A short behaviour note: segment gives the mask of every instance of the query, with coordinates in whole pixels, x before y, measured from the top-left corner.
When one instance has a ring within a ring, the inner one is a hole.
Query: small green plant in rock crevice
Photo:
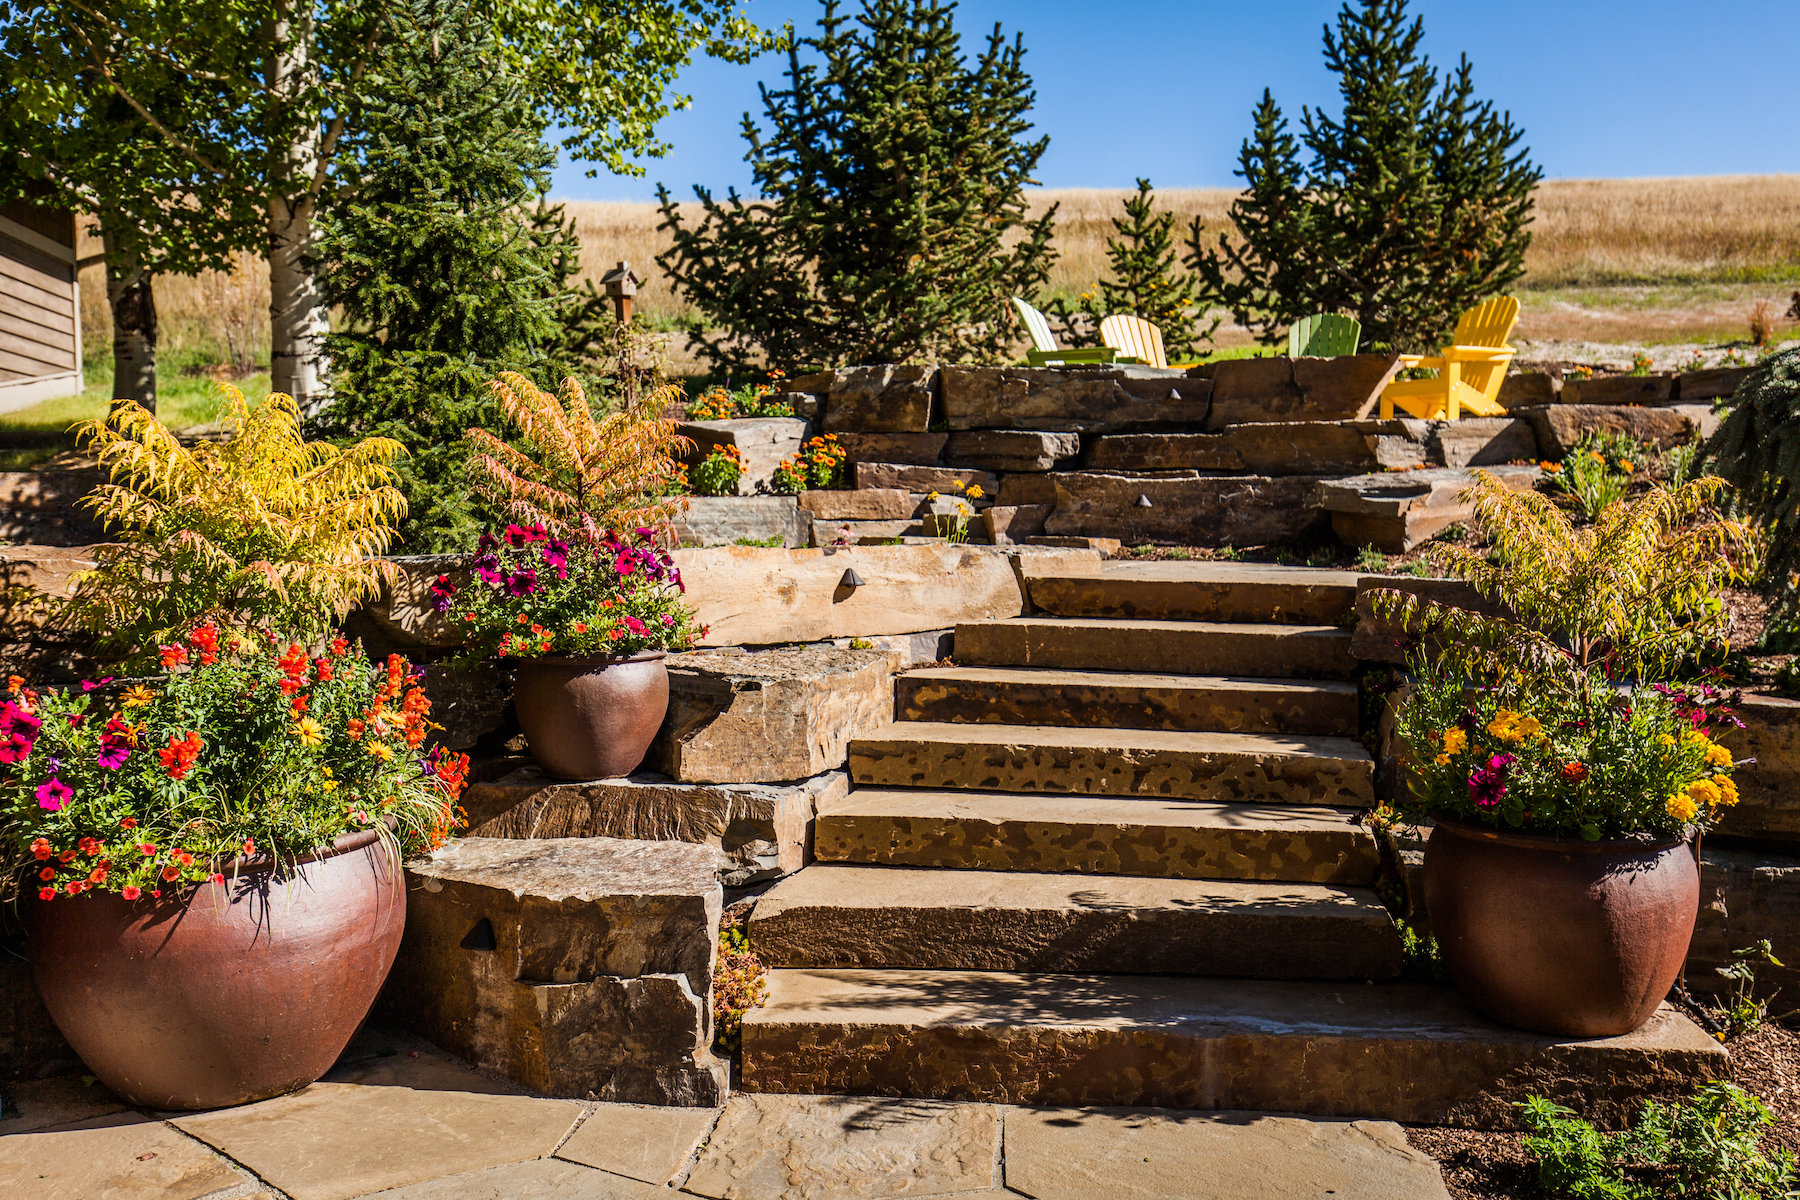
[[[743,1017],[749,1010],[760,1006],[767,997],[766,970],[752,950],[742,925],[721,928],[719,936],[719,952],[713,975],[713,1014],[715,1026],[715,1046],[721,1053],[735,1053],[741,1046]]]

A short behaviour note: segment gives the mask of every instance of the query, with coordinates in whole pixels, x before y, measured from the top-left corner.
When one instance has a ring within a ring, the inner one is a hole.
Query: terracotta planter
[[[404,925],[405,893],[398,863],[369,831],[340,838],[331,851],[277,874],[268,859],[245,861],[223,887],[207,884],[155,901],[99,892],[48,901],[24,900],[30,957],[44,1004],[72,1048],[110,1091],[135,1104],[158,1109],[199,1109],[244,1104],[310,1085],[331,1068],[368,1012],[395,958]]]
[[[1695,850],[1679,838],[1646,838],[1598,842],[1487,830],[1440,818],[1436,823],[1425,850],[1425,892],[1432,928],[1455,985],[1476,1009],[1497,1022],[1536,1032],[1575,1037],[1615,1036],[1630,1032],[1648,1021],[1675,981],[1685,959],[1697,916],[1699,881]]]
[[[600,779],[628,775],[640,765],[664,719],[668,705],[668,680],[663,651],[653,651],[622,658],[572,659],[547,658],[524,661],[517,668],[514,685],[515,712],[533,755],[545,774],[564,779]]]

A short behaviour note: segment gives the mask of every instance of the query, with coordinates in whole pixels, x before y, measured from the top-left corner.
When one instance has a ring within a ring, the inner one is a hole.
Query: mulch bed
[[[1428,1127],[1407,1127],[1408,1138],[1415,1147],[1440,1162],[1447,1189],[1454,1200],[1555,1200],[1535,1183],[1535,1167],[1521,1147],[1521,1134]],[[1800,1154],[1800,1022],[1792,1015],[1780,1022],[1772,1022],[1729,1043],[1732,1080],[1763,1099],[1777,1119],[1764,1137],[1764,1147],[1781,1147]],[[1800,1001],[1780,995],[1775,1006],[1782,1011]]]

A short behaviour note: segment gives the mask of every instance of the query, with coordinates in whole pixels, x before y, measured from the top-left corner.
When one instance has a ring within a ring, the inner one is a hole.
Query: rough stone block
[[[650,755],[670,777],[686,782],[733,783],[807,779],[844,766],[849,741],[883,724],[892,712],[892,659],[880,651],[806,648],[741,655],[686,655],[670,666],[670,715]]]
[[[997,545],[1005,545],[1042,534],[1047,519],[1052,510],[1050,505],[1009,506],[1003,507],[997,505],[986,510],[981,517],[988,540]]]
[[[1539,451],[1545,459],[1561,459],[1570,452],[1583,433],[1591,431],[1625,433],[1665,450],[1711,434],[1718,424],[1708,405],[1672,405],[1660,407],[1613,406],[1565,403],[1553,406],[1518,409],[1516,414],[1529,420],[1536,434]]]
[[[1765,996],[1778,987],[1783,997],[1780,1006],[1800,985],[1800,858],[1708,848],[1701,855],[1701,892],[1699,916],[1687,960],[1687,978],[1691,987],[1703,994],[1715,994],[1731,987],[1716,969],[1731,964],[1736,952],[1766,939],[1782,965],[1757,963],[1757,994]]]
[[[1733,395],[1742,382],[1755,369],[1751,367],[1722,367],[1682,373],[1677,378],[1675,389],[1675,398],[1684,403],[1715,400]]]
[[[1001,429],[1095,432],[1166,425],[1198,425],[1206,419],[1211,383],[1177,370],[1128,365],[1081,368],[947,367],[941,373],[944,411],[950,430]]]
[[[949,435],[941,432],[901,433],[842,431],[836,434],[838,442],[847,452],[849,464],[868,462],[918,465],[934,465],[938,463]]]
[[[1342,541],[1352,546],[1371,546],[1385,553],[1404,553],[1451,524],[1468,519],[1474,510],[1461,496],[1474,481],[1473,471],[1440,468],[1423,471],[1363,476],[1325,481],[1319,488],[1319,501],[1331,514],[1333,528]],[[1535,467],[1499,467],[1491,472],[1507,486],[1516,490],[1532,489],[1541,472]]]
[[[433,740],[453,750],[469,750],[482,740],[509,728],[512,724],[510,711],[512,674],[500,661],[492,659],[469,663],[443,662],[425,665],[422,687],[432,702],[431,719],[443,727]]]
[[[1127,472],[1171,470],[1215,471],[1239,473],[1247,470],[1243,460],[1224,433],[1151,433],[1147,434],[1109,434],[1094,440],[1086,465],[1094,470]]]
[[[1052,474],[1056,487],[1055,509],[1044,525],[1048,534],[1115,537],[1126,543],[1154,542],[1204,546],[1254,546],[1282,540],[1304,531],[1319,519],[1320,513],[1312,498],[1318,480],[1308,476],[1151,477],[1089,472]]]
[[[914,493],[902,488],[880,488],[870,487],[851,490],[808,490],[799,497],[800,506],[814,521],[851,520],[855,521],[911,519],[916,513],[919,505]]]
[[[989,429],[958,432],[950,434],[944,453],[946,460],[956,465],[1000,472],[1013,471],[1047,471],[1081,453],[1080,437],[1077,433]]]
[[[391,1014],[443,1047],[475,1063],[555,1094],[666,1104],[716,1104],[726,1091],[727,1066],[711,1055],[710,987],[722,898],[717,876],[722,856],[715,848],[685,843],[589,838],[526,840],[470,838],[407,865],[409,909],[406,933],[383,999]]]
[[[1494,466],[1521,461],[1533,461],[1539,459],[1536,435],[1529,421],[1509,418],[1483,418],[1477,417],[1436,423],[1434,461],[1446,467]]]
[[[1677,375],[1661,373],[1641,376],[1624,375],[1596,376],[1583,380],[1565,380],[1562,390],[1562,402],[1589,405],[1653,405],[1669,403],[1674,399]]]
[[[951,628],[907,634],[885,635],[870,638],[838,639],[830,643],[840,649],[866,649],[887,653],[893,660],[897,670],[906,670],[916,666],[934,664],[951,656],[954,632]]]
[[[841,368],[834,372],[824,404],[823,428],[829,432],[849,431],[907,433],[925,433],[930,423],[933,394],[937,386],[938,369],[931,365],[877,365]]]
[[[1331,476],[1422,466],[1430,461],[1428,444],[1431,424],[1411,419],[1380,421],[1252,423],[1230,427],[1223,435],[1249,474]]]
[[[998,489],[999,477],[987,470],[897,464],[861,462],[854,467],[856,489],[904,490],[913,493],[954,493],[979,485],[987,496],[992,497]]]
[[[1751,837],[1765,841],[1800,845],[1800,702],[1767,695],[1746,695],[1736,709],[1746,728],[1730,731],[1720,739],[1738,759],[1756,759],[1733,774],[1742,795],[1739,804],[1728,811],[1718,831],[1727,836]]]
[[[1502,406],[1509,409],[1532,405],[1545,405],[1558,403],[1562,387],[1562,380],[1558,377],[1547,373],[1533,372],[1513,372],[1503,378],[1497,399]]]
[[[816,520],[811,523],[811,545],[816,548],[895,544],[893,539],[911,536],[923,536],[926,532],[925,526],[912,517],[887,520]]]
[[[724,854],[719,881],[732,887],[793,873],[808,861],[811,825],[819,804],[832,802],[848,791],[847,777],[836,771],[791,783],[694,784],[675,781],[654,772],[640,772],[627,779],[574,783],[549,781],[534,768],[524,768],[493,782],[471,784],[461,801],[470,818],[464,836],[520,839],[608,837],[633,840],[690,842],[716,847]]]
[[[716,449],[735,446],[741,456],[743,471],[738,484],[738,495],[749,496],[770,488],[777,465],[800,451],[807,434],[808,422],[797,418],[748,418],[730,420],[689,422],[679,425],[678,432],[692,440],[696,448],[684,458],[690,464],[700,462]]]
[[[1396,355],[1362,354],[1335,358],[1301,358],[1274,357],[1228,360],[1196,368],[1196,373],[1213,381],[1211,408],[1204,424],[1210,431],[1237,424],[1274,421],[1343,420],[1364,417],[1373,411],[1381,389],[1399,368]]]
[[[740,495],[717,497],[689,496],[670,522],[680,545],[697,547],[729,545],[780,539],[779,544],[786,547],[805,546],[808,536],[808,519],[793,497],[784,495]]]
[[[1411,640],[1397,621],[1376,613],[1374,592],[1390,588],[1442,604],[1488,614],[1497,613],[1497,607],[1483,599],[1472,584],[1464,580],[1423,578],[1408,576],[1364,575],[1357,581],[1356,620],[1351,644],[1353,653],[1360,661],[1399,664],[1405,663]]]
[[[1056,497],[1054,480],[1044,473],[1016,473],[1002,476],[995,498],[995,505],[1014,507],[1034,505],[1054,505]]]

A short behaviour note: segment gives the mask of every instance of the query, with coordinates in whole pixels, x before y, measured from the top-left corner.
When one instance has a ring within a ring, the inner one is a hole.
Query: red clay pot
[[[513,698],[518,721],[536,761],[546,775],[567,779],[600,779],[629,775],[642,762],[667,713],[669,691],[664,652],[650,651],[627,657],[584,659],[545,658],[522,661],[516,669]]]
[[[370,1009],[400,947],[406,898],[398,863],[372,831],[339,837],[332,850],[276,873],[268,858],[242,861],[223,886],[206,884],[163,899],[128,901],[111,892],[23,902],[35,978],[46,1007],[71,1047],[109,1090],[133,1104],[159,1109],[203,1109],[243,1104],[296,1090],[317,1080],[333,1065]]]
[[[1694,846],[1678,838],[1640,838],[1596,842],[1486,829],[1438,818],[1425,850],[1425,894],[1432,928],[1453,981],[1474,1008],[1497,1022],[1536,1032],[1573,1037],[1602,1037],[1626,1034],[1647,1022],[1676,980],[1685,959],[1697,917],[1699,878]]]

